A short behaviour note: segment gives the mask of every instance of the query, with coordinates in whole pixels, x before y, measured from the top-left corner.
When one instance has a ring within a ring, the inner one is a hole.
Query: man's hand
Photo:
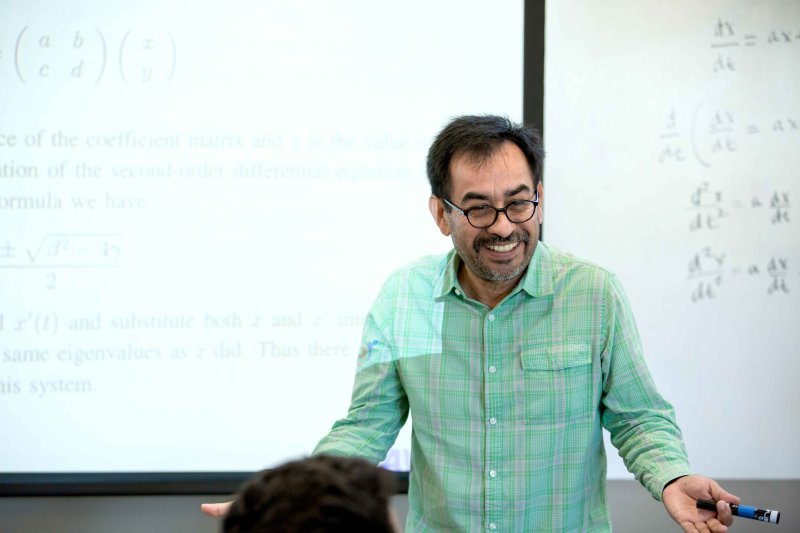
[[[214,517],[221,517],[225,515],[228,511],[233,502],[229,501],[224,503],[205,503],[201,505],[201,509],[204,514]]]
[[[733,516],[730,509],[729,503],[739,503],[739,497],[729,493],[713,480],[704,476],[690,475],[676,479],[665,488],[662,495],[662,499],[668,513],[683,529],[687,533],[709,532],[720,533],[726,532],[733,521]],[[698,509],[695,502],[699,499],[708,499],[717,501],[717,512]]]

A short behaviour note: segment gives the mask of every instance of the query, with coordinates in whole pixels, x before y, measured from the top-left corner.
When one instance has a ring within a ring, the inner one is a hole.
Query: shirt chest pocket
[[[520,352],[525,403],[525,418],[527,424],[547,427],[562,426],[574,421],[592,418],[596,409],[592,402],[593,392],[593,375],[592,354],[588,343],[584,341],[569,341],[561,343],[534,344],[523,346]]]

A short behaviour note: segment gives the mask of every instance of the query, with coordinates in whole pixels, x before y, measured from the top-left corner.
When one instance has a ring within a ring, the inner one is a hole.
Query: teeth
[[[513,243],[507,244],[506,245],[502,245],[486,246],[490,249],[497,252],[507,252],[513,249],[517,246],[517,242]]]

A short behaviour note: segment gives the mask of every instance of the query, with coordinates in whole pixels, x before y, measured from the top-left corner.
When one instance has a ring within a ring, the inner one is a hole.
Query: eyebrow
[[[481,200],[488,201],[491,199],[486,195],[474,192],[466,192],[462,198],[461,203],[466,202],[470,200]],[[505,193],[505,197],[511,197],[523,192],[529,192],[531,191],[530,187],[525,184],[522,184],[514,189],[510,190]]]

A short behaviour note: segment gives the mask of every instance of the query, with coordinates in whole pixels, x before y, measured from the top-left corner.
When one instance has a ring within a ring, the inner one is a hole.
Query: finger
[[[726,526],[732,525],[733,521],[733,517],[732,512],[730,506],[728,502],[724,500],[718,500],[717,503],[717,518],[720,523]]]
[[[214,517],[218,516],[218,504],[203,503],[201,506],[201,511],[206,515]]]
[[[683,529],[685,533],[698,533],[698,531],[693,522],[686,521],[685,522],[681,522],[680,525]]]
[[[727,526],[721,522],[718,518],[714,518],[706,519],[705,523],[706,527],[712,532],[717,533],[723,533],[727,531]]]
[[[725,533],[728,531],[728,527],[716,519],[712,519],[707,522],[707,525],[710,531],[714,533]]]
[[[710,486],[712,498],[715,500],[724,500],[729,503],[733,503],[740,504],[740,498],[734,494],[730,493],[724,489],[716,482],[712,481]]]
[[[694,525],[696,529],[699,533],[710,533],[711,529],[710,531],[708,524],[705,522],[695,522]]]
[[[697,523],[703,522],[707,522],[711,520],[717,519],[717,515],[713,511],[703,510],[698,510],[695,516]]]
[[[205,503],[201,505],[201,509],[203,513],[209,516],[216,517],[220,517],[224,516],[227,512],[232,502],[226,502],[224,503]]]

